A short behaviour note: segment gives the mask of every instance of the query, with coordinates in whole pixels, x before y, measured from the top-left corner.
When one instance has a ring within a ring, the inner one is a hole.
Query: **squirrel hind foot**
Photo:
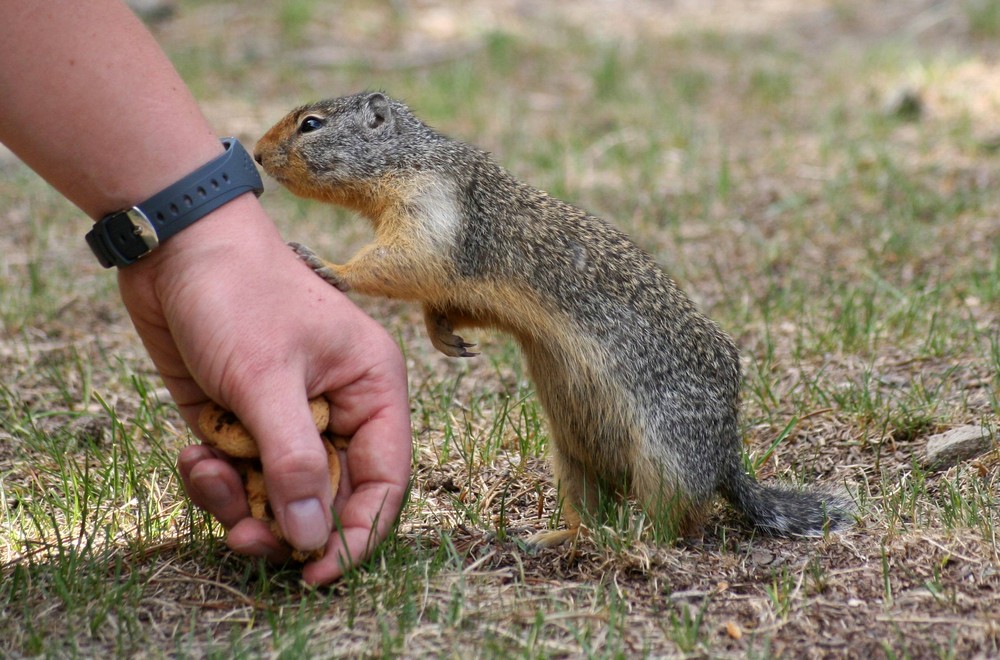
[[[348,284],[339,276],[334,272],[329,263],[324,260],[317,255],[308,247],[296,242],[288,242],[287,244],[305,264],[309,266],[318,276],[332,286],[343,292],[347,292],[350,288]]]
[[[561,530],[548,530],[535,533],[526,539],[526,544],[533,549],[547,549],[557,547],[569,542],[573,542],[581,535],[581,527],[577,526]]]

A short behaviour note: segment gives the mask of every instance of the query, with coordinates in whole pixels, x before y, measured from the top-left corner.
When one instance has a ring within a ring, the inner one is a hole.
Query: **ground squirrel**
[[[742,467],[739,422],[740,363],[735,343],[712,321],[704,316],[647,254],[611,224],[518,181],[481,150],[439,134],[421,121],[402,103],[373,91],[298,107],[272,127],[255,146],[255,158],[265,171],[295,194],[344,206],[371,220],[375,239],[343,266],[324,262],[302,246],[292,246],[325,279],[339,289],[421,302],[432,345],[450,357],[472,357],[472,346],[454,332],[464,327],[488,327],[511,333],[518,341],[549,425],[551,460],[568,530],[537,533],[531,541],[549,547],[576,536],[582,516],[597,515],[604,503],[633,495],[657,526],[671,535],[695,531],[715,494],[721,494],[756,527],[775,534],[813,536],[848,525],[853,518],[848,499],[833,494],[761,486]]]

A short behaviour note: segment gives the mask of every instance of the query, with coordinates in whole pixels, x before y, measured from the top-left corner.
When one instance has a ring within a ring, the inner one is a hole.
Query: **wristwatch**
[[[223,138],[224,153],[180,180],[136,206],[106,215],[96,222],[86,236],[87,243],[104,268],[128,266],[148,254],[166,240],[226,203],[247,192],[260,196],[264,190],[262,180],[250,156],[235,138]]]

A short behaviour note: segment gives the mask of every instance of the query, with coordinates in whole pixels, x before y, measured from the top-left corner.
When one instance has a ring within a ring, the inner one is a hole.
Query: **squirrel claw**
[[[450,357],[461,357],[466,358],[478,356],[478,352],[471,352],[467,349],[475,347],[475,343],[466,342],[462,337],[454,334],[451,321],[444,313],[427,312],[425,317],[429,336],[434,347],[442,353]]]
[[[304,262],[321,278],[332,286],[343,292],[347,292],[350,288],[348,284],[339,276],[335,273],[328,263],[322,259],[317,255],[308,247],[296,242],[289,242],[287,245],[293,250],[300,259]]]
[[[569,542],[575,541],[580,534],[581,527],[572,527],[572,528],[560,530],[549,530],[538,532],[530,536],[526,539],[526,543],[529,547],[540,549],[554,548]]]
[[[476,346],[473,344],[464,344],[463,342],[463,347],[461,351],[457,357],[464,357],[469,358],[478,356],[481,353],[477,352],[471,352],[463,349]]]
[[[474,357],[480,354],[477,352],[471,352],[466,349],[476,347],[476,344],[467,342],[459,336],[452,334],[447,335],[439,335],[436,339],[435,346],[443,353],[451,357]]]

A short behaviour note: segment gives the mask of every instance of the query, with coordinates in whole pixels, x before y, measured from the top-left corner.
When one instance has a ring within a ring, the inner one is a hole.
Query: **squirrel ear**
[[[378,128],[384,124],[389,124],[392,120],[392,111],[389,100],[384,94],[376,92],[369,95],[365,102],[362,112],[364,121],[367,127],[373,129]]]

